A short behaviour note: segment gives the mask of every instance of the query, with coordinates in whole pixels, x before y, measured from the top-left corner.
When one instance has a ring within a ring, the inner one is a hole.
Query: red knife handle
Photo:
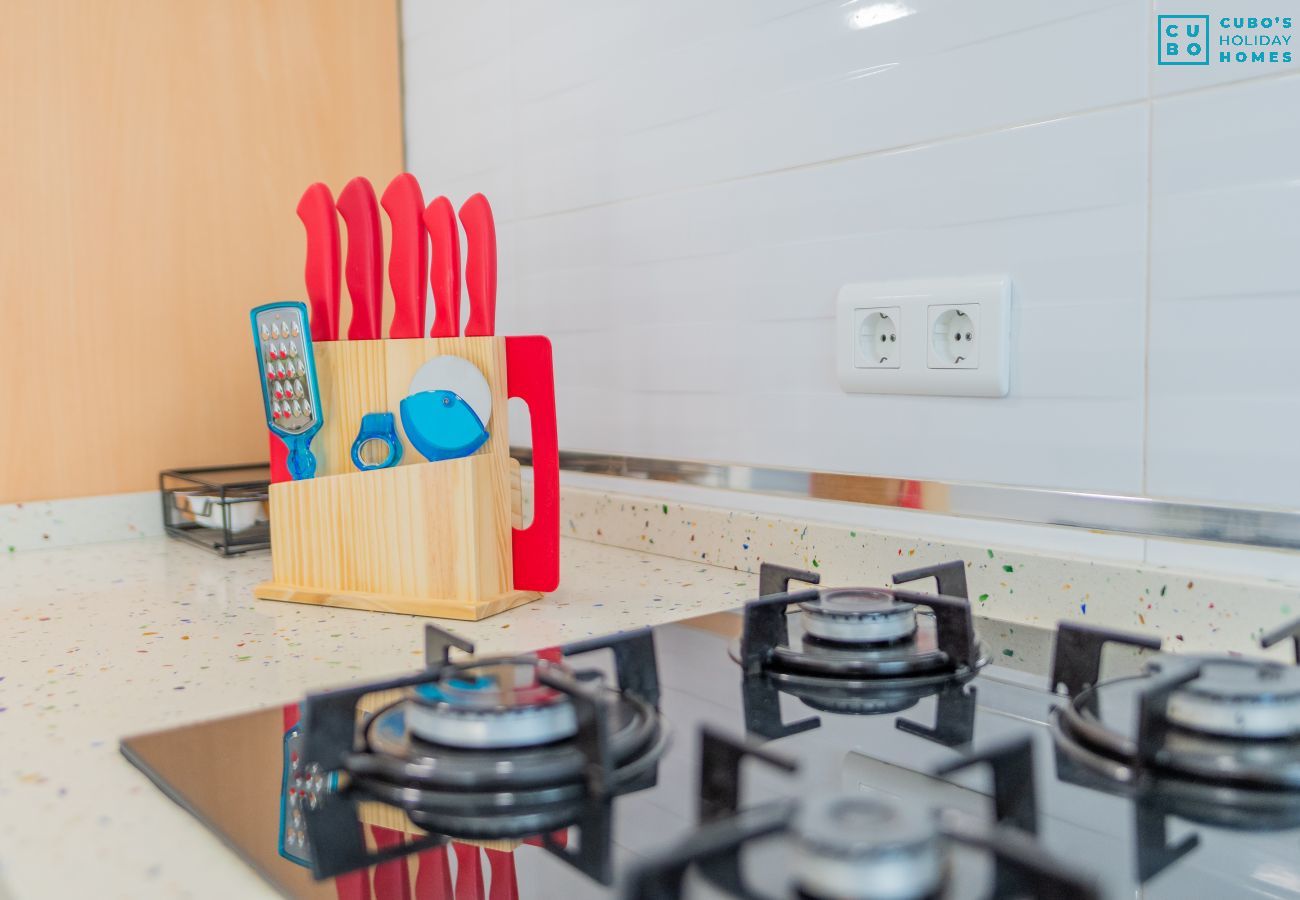
[[[553,591],[559,585],[559,532],[560,524],[558,447],[552,349],[549,339],[543,336],[513,336],[505,338],[507,381],[507,396],[523,399],[529,407],[532,435],[534,495],[534,522],[526,529],[515,529],[512,533],[512,556],[515,589],[545,592]]]
[[[310,323],[313,341],[338,340],[340,304],[340,239],[334,198],[326,185],[318,182],[309,186],[302,196],[297,207],[298,216],[305,226],[307,237],[305,276],[306,288],[311,310]]]
[[[334,882],[338,900],[371,900],[370,882],[368,870],[360,870],[341,874],[335,877]]]
[[[457,871],[455,885],[455,900],[485,900],[484,882],[480,849],[477,845],[469,845],[453,841],[452,847],[457,861]]]
[[[377,864],[373,871],[374,900],[408,900],[411,893],[411,883],[408,862],[403,856],[395,859]],[[383,851],[402,847],[405,843],[404,833],[379,826],[371,826],[370,830],[377,849]]]
[[[352,340],[368,340],[381,338],[382,276],[382,263],[383,251],[378,204],[373,187],[367,178],[358,177],[351,180],[339,195],[337,207],[346,224],[348,242],[345,266],[345,277],[352,304],[352,316],[347,336]]]
[[[408,172],[395,177],[385,190],[381,203],[391,222],[388,272],[394,300],[394,312],[389,331],[389,338],[419,338],[424,336],[425,304],[425,280],[428,269],[428,245],[423,218],[424,204],[421,190],[415,177]]]
[[[464,332],[466,336],[494,335],[497,279],[497,248],[495,226],[491,208],[485,196],[477,192],[463,204],[459,212],[461,222],[466,235],[467,255],[465,266],[465,282],[470,304],[470,314]]]
[[[414,887],[414,900],[454,900],[450,862],[447,845],[443,845],[422,852],[418,855],[417,872]]]
[[[460,243],[455,210],[447,196],[438,196],[425,209],[423,217],[429,235],[432,249],[430,279],[435,305],[435,317],[430,337],[457,337],[460,329],[460,296],[461,274]]]
[[[484,853],[489,864],[490,882],[488,900],[520,900],[514,852],[485,848]]]

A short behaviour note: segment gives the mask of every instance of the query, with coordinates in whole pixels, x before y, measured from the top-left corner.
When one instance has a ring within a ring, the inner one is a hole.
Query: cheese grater
[[[292,478],[297,480],[315,477],[316,460],[310,449],[311,440],[323,425],[318,403],[319,392],[305,304],[295,300],[264,305],[251,310],[251,321],[263,393],[265,414],[268,428],[283,440],[288,450],[287,464]]]

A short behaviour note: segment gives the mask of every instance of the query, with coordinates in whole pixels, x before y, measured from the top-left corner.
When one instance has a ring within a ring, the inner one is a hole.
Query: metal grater
[[[312,439],[323,423],[317,400],[319,393],[306,308],[301,302],[290,301],[263,305],[251,311],[251,319],[268,428],[283,439],[289,451],[287,460],[290,473],[295,480],[314,477],[317,462],[309,447]]]
[[[302,759],[304,739],[300,725],[296,725],[285,732],[283,742],[283,760],[278,848],[281,856],[304,867],[310,867],[312,863],[312,846],[306,830],[304,809],[315,809],[323,795],[337,790],[338,778],[336,773],[323,773],[318,765],[305,766]]]

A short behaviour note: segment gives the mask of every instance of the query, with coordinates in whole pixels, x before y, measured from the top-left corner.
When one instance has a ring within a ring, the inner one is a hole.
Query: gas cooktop
[[[1050,680],[989,664],[967,601],[966,565],[955,562],[898,574],[893,588],[818,588],[816,574],[765,564],[758,598],[737,611],[511,657],[479,658],[467,642],[430,625],[424,670],[387,681],[310,695],[297,704],[124,740],[123,753],[287,896],[397,900],[624,897],[868,898],[875,900],[1041,897],[1300,897],[1300,666],[1234,657],[1169,657],[1151,639],[1064,623],[1057,632]],[[1290,638],[1300,655],[1300,619],[1264,637],[1264,646]],[[1107,644],[1129,645],[1133,665],[1100,660]],[[913,589],[933,578],[933,593]]]

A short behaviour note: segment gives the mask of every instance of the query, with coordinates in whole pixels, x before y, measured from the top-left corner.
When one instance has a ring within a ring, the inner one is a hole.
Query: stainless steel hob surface
[[[1170,790],[1159,768],[1188,735],[1181,723],[1142,756],[1123,757],[1124,746],[1093,766],[1076,751],[1063,710],[1087,717],[1086,692],[1099,683],[1195,683],[1185,667],[1169,675],[1169,658],[1110,635],[1101,679],[1085,665],[1066,671],[1073,696],[1048,693],[1046,675],[996,664],[1049,660],[1056,632],[974,619],[965,601],[964,569],[952,566],[904,574],[909,589],[853,596],[816,588],[812,574],[766,567],[762,598],[745,609],[544,651],[533,657],[481,662],[452,636],[431,630],[428,670],[378,685],[315,695],[295,704],[128,739],[122,752],[287,896],[345,898],[535,897],[736,896],[843,895],[845,884],[873,878],[875,897],[1060,896],[1073,884],[1107,897],[1300,897],[1300,825],[1285,787],[1252,806],[1231,795],[1216,805],[1213,789]],[[1182,714],[1222,722],[1221,706],[1193,701]],[[760,829],[755,842],[699,855],[734,841],[739,826]],[[1287,729],[1286,705],[1276,715],[1252,718],[1256,728]],[[913,583],[937,575],[938,594],[909,590]],[[1102,715],[1118,715],[1126,700],[1105,698]],[[1297,736],[1269,737],[1274,756]]]

